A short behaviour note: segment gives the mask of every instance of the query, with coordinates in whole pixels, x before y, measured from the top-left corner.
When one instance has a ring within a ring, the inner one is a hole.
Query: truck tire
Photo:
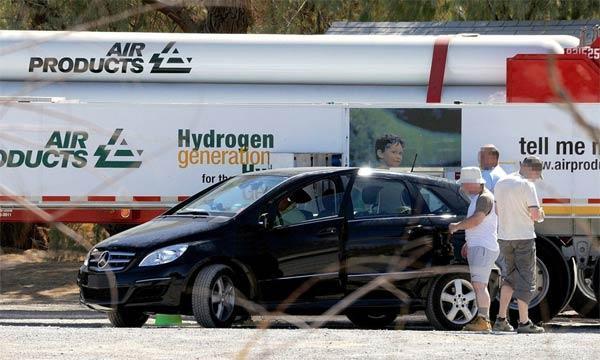
[[[146,322],[149,317],[148,315],[138,311],[122,310],[115,310],[107,313],[109,321],[114,327],[133,328],[138,328],[143,326]]]
[[[536,251],[537,259],[536,270],[537,284],[536,293],[530,303],[529,310],[529,317],[535,323],[551,321],[568,303],[573,293],[574,282],[573,275],[573,270],[569,267],[572,263],[564,259],[559,248],[551,242],[539,237],[536,241]],[[514,299],[509,306],[509,317],[512,324],[516,326],[519,318],[516,301]],[[499,307],[499,295],[492,301],[490,313],[493,320],[496,318]]]
[[[196,277],[192,291],[192,309],[195,319],[200,326],[207,328],[226,328],[231,326],[236,316],[236,288],[234,282],[234,272],[230,267],[220,264],[210,265],[200,270]]]
[[[475,317],[478,309],[475,297],[475,292],[468,274],[446,274],[434,280],[428,292],[426,307],[425,311],[428,319],[435,329],[440,330],[460,330]]]
[[[351,309],[346,314],[349,320],[355,325],[360,328],[367,329],[382,329],[393,323],[398,315],[398,311],[389,309]]]
[[[596,263],[595,269],[593,277],[593,285],[595,293],[596,299],[600,300],[600,258]]]
[[[573,297],[569,305],[582,316],[588,318],[600,318],[600,308],[593,284],[593,278],[594,276],[593,271],[598,267],[594,266],[591,271],[584,271],[583,269],[579,269],[577,275],[577,287]]]

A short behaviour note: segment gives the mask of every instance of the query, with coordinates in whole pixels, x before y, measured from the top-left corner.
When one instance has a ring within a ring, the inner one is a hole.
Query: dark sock
[[[498,317],[497,316],[497,321],[500,321],[501,322],[506,320],[506,318]]]

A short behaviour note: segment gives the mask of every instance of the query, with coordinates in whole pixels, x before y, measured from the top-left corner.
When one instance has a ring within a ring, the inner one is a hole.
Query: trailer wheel
[[[537,256],[536,271],[536,291],[529,305],[529,317],[534,323],[545,322],[549,321],[557,315],[568,302],[572,295],[572,291],[574,284],[572,273],[569,264],[563,257],[561,252],[556,245],[545,239],[539,238],[536,241],[536,252]],[[509,305],[509,316],[512,323],[516,325],[519,319],[517,302],[514,299]],[[493,319],[497,316],[499,305],[499,298],[500,294],[492,301],[490,312]]]
[[[570,306],[581,315],[588,318],[600,318],[600,308],[597,295],[594,292],[595,290],[593,285],[594,271],[597,267],[598,261],[595,267],[588,269],[582,269],[578,267],[577,278],[577,287],[573,297],[570,303]]]
[[[600,300],[600,259],[598,259],[596,263],[595,269],[593,277],[593,285],[595,293],[596,298],[599,302]]]
[[[355,325],[360,328],[369,329],[382,329],[394,322],[398,315],[398,311],[391,309],[351,309],[346,314],[349,320]]]

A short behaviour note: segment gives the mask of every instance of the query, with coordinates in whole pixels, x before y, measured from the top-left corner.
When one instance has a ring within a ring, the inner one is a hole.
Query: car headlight
[[[152,266],[164,264],[171,262],[175,260],[181,256],[188,248],[188,244],[181,244],[177,245],[174,245],[162,248],[154,251],[148,255],[140,262],[139,267]]]

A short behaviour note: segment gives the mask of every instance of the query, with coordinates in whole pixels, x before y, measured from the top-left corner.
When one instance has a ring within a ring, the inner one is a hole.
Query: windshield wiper
[[[201,210],[188,210],[186,211],[180,211],[173,214],[174,215],[185,215],[204,216],[210,216],[209,212]]]

